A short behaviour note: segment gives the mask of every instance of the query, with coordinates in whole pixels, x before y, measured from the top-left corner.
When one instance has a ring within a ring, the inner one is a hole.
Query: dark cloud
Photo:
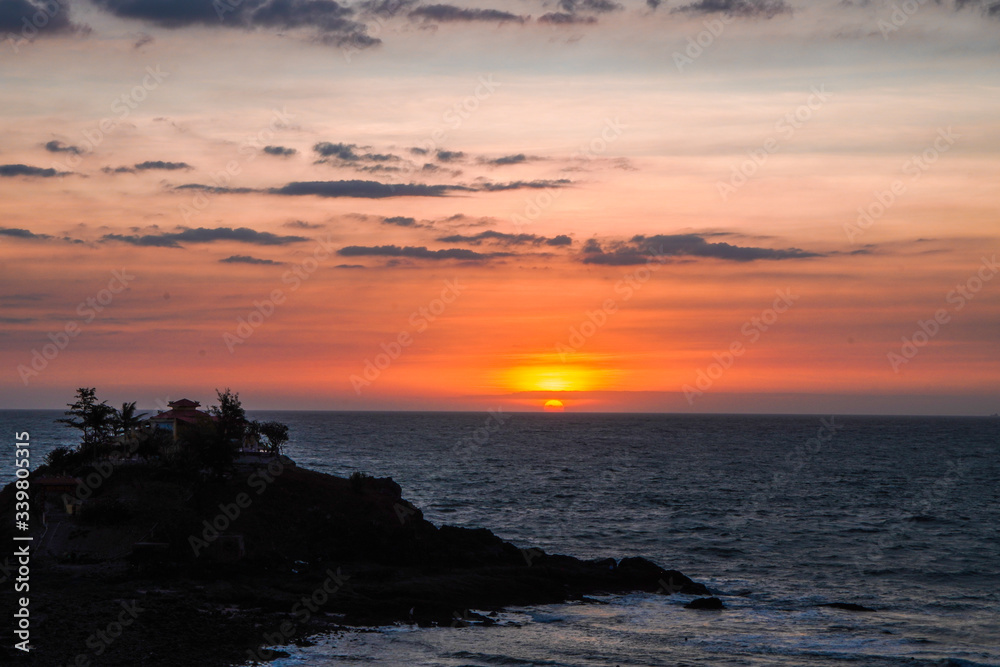
[[[103,242],[122,242],[137,246],[146,247],[161,247],[178,248],[183,247],[174,240],[165,235],[158,235],[130,236],[118,234],[106,234],[99,239]]]
[[[261,190],[245,187],[233,188],[212,186],[201,184],[183,184],[174,188],[178,190],[198,190],[213,194],[243,194],[261,192]]]
[[[367,172],[394,172],[402,170],[397,167],[384,166],[380,163],[401,161],[401,157],[388,153],[384,154],[371,152],[359,153],[356,149],[368,147],[360,147],[356,144],[335,143],[327,142],[320,142],[314,145],[313,150],[322,157],[317,163],[327,163],[342,166],[350,166],[360,171]],[[377,164],[360,165],[365,162]]]
[[[555,246],[572,245],[572,239],[566,235],[560,235],[552,238],[531,234],[523,233],[517,234],[505,233],[492,230],[488,230],[474,235],[465,235],[457,234],[438,238],[438,242],[449,243],[466,243],[472,245],[480,245],[487,241],[501,245],[531,245],[538,246],[542,245]]]
[[[282,226],[285,227],[297,229],[321,229],[326,227],[326,224],[310,223],[300,220],[294,220],[283,223]]]
[[[444,184],[398,183],[391,184],[368,180],[348,180],[326,181],[292,182],[283,186],[265,189],[216,187],[202,184],[186,184],[174,187],[177,190],[199,190],[214,194],[236,194],[259,193],[288,196],[304,196],[369,198],[376,199],[394,197],[443,197],[454,192],[490,192],[523,189],[534,189],[566,187],[573,182],[568,179],[552,180],[518,181],[503,183],[477,183],[473,185]]]
[[[330,181],[293,182],[281,187],[268,190],[271,194],[294,196],[313,195],[324,197],[385,198],[391,197],[408,196],[438,197],[446,196],[448,192],[456,190],[471,190],[467,187],[448,185],[402,184],[387,184],[375,181],[352,180]]]
[[[384,224],[393,225],[403,227],[424,227],[418,223],[415,218],[403,216],[393,216],[391,217],[383,217],[380,221]]]
[[[449,162],[460,159],[465,157],[465,153],[461,151],[438,150],[435,155],[439,161],[445,162]]]
[[[1000,1],[994,0],[955,0],[955,10],[959,11],[967,7],[974,8],[979,8],[983,15],[993,18],[1000,18]]]
[[[267,145],[263,149],[264,154],[282,157],[288,157],[294,155],[298,152],[296,149],[282,146]]]
[[[704,257],[739,262],[762,260],[804,259],[823,256],[821,254],[801,250],[797,248],[779,249],[756,247],[738,246],[723,242],[709,243],[701,234],[678,234],[674,235],[635,236],[627,242],[611,244],[608,250],[603,249],[600,243],[593,239],[588,240],[583,249],[584,257],[582,262],[590,264],[619,265],[635,265],[670,257]]]
[[[134,168],[139,171],[150,170],[189,170],[194,168],[192,166],[184,162],[170,162],[156,160],[158,161],[147,161],[135,164]]]
[[[8,228],[0,227],[0,236],[4,236],[32,240],[47,240],[52,238],[51,236],[44,234],[38,234],[34,233],[29,230],[20,228]]]
[[[57,153],[63,152],[78,155],[82,154],[83,151],[77,146],[64,144],[63,142],[57,140],[53,140],[48,142],[44,145],[45,149],[50,152]]]
[[[418,0],[367,0],[357,5],[358,9],[365,15],[391,18],[411,7],[418,4]]]
[[[654,10],[658,8],[662,4],[662,0],[645,0],[648,7]]]
[[[556,188],[565,187],[573,183],[568,179],[559,179],[555,180],[516,181],[505,183],[487,183],[479,185],[479,189],[486,191],[499,191],[519,189],[533,189]]]
[[[339,269],[363,269],[367,268],[363,265],[357,264],[340,264],[333,267]]]
[[[238,228],[222,227],[218,228],[187,228],[177,232],[144,235],[140,236],[136,235],[129,236],[116,234],[105,234],[100,241],[117,241],[139,246],[180,248],[180,242],[193,243],[207,243],[221,240],[268,246],[281,245],[307,241],[307,237],[297,236],[281,236],[244,227]]]
[[[4,34],[5,39],[12,35],[16,38],[21,37],[30,40],[40,35],[74,32],[87,32],[89,28],[71,23],[68,14],[68,2],[52,0],[46,2],[37,0],[0,0],[0,33]]]
[[[537,19],[539,23],[543,23],[553,25],[566,25],[593,24],[597,23],[597,19],[593,16],[584,16],[563,12],[554,12],[543,14]]]
[[[378,162],[397,161],[401,159],[398,156],[391,154],[367,153],[361,156],[364,159]]]
[[[525,154],[521,153],[520,154],[508,155],[493,159],[481,159],[482,164],[487,164],[495,166],[502,166],[513,165],[527,162],[529,158]]]
[[[257,265],[279,265],[283,263],[268,259],[258,258],[246,255],[234,255],[224,259],[220,259],[219,262],[226,263],[233,263]]]
[[[365,173],[396,173],[404,171],[404,169],[400,167],[381,165],[380,163],[375,165],[371,165],[358,167],[357,171]]]
[[[607,0],[559,0],[559,6],[564,12],[575,13],[579,11],[587,11],[597,13],[607,13],[624,9],[621,4]]]
[[[277,30],[308,29],[317,32],[323,42],[339,45],[349,44],[356,47],[370,46],[379,43],[377,39],[370,37],[364,24],[353,19],[354,10],[333,0],[183,0],[175,2],[168,0],[93,0],[97,6],[119,17],[139,20],[168,28],[180,28],[193,25],[250,29],[261,27]]]
[[[383,246],[348,246],[339,250],[338,254],[345,256],[380,256],[385,257],[442,260],[452,259],[478,261],[487,260],[492,258],[510,256],[510,253],[481,253],[466,249],[458,248],[453,248],[437,250],[431,250],[422,246],[417,247],[411,246],[404,247],[393,245],[385,245]]]
[[[136,168],[122,166],[120,167],[114,168],[107,166],[101,169],[102,172],[108,174],[112,174],[129,173],[133,174],[137,173]]]
[[[525,23],[528,17],[513,14],[505,11],[492,9],[464,8],[445,4],[435,4],[415,8],[407,15],[412,19],[422,19],[426,21],[449,22],[488,22],[503,23],[508,22]]]
[[[313,150],[322,157],[332,157],[346,161],[356,161],[361,159],[354,149],[358,147],[356,144],[351,144],[324,142],[319,142],[314,145]]]
[[[18,176],[37,177],[47,178],[66,175],[70,172],[58,172],[52,168],[43,168],[19,164],[7,164],[5,165],[0,165],[0,177],[14,177]]]
[[[718,13],[748,18],[762,18],[769,19],[779,14],[792,12],[791,7],[783,0],[700,0],[696,2],[673,9],[671,13],[710,14]]]
[[[419,155],[426,155],[430,152],[428,149],[417,147],[412,147],[408,149],[412,154]]]

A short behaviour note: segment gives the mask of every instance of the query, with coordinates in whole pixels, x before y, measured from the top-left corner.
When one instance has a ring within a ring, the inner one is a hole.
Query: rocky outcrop
[[[114,471],[89,496],[79,516],[59,516],[63,536],[53,552],[39,555],[32,565],[33,642],[37,664],[72,664],[78,655],[100,658],[100,665],[238,664],[261,646],[292,642],[306,634],[351,625],[378,625],[399,622],[427,625],[456,625],[492,621],[482,614],[512,606],[583,600],[588,595],[638,591],[708,595],[708,589],[675,570],[667,570],[643,558],[585,560],[514,547],[487,530],[433,525],[405,498],[395,481],[361,476],[345,479],[303,469],[287,461],[241,468],[226,479],[205,481],[153,466],[132,466]],[[0,494],[0,539],[10,543],[9,527],[13,525],[13,494],[10,486]],[[96,533],[133,541],[132,548],[113,554],[88,549]],[[124,605],[140,610],[110,643],[96,635],[118,622]],[[4,604],[11,603],[9,586],[3,593]]]

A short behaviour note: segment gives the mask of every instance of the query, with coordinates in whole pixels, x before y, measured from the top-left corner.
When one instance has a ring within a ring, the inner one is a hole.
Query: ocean
[[[589,558],[640,556],[681,571],[724,597],[725,611],[693,611],[682,607],[691,597],[642,593],[599,598],[604,604],[559,604],[506,610],[492,627],[464,626],[465,610],[455,610],[456,627],[426,629],[404,626],[311,637],[312,646],[284,648],[292,655],[272,662],[275,667],[353,665],[493,666],[498,665],[843,666],[1000,665],[1000,419],[935,417],[639,415],[552,413],[396,413],[254,412],[251,417],[282,420],[291,427],[288,454],[302,466],[344,476],[356,471],[393,478],[432,523],[486,528],[519,546]],[[57,411],[0,411],[0,424],[9,442],[0,455],[0,482],[13,479],[13,431],[30,431],[35,466],[53,446],[74,441],[71,431],[54,423]],[[856,603],[876,610],[867,613],[824,606],[831,603]]]

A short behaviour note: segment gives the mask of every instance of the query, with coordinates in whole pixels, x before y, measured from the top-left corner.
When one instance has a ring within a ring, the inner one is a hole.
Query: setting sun
[[[557,399],[552,399],[547,401],[544,405],[544,410],[547,412],[563,412],[565,409],[563,402]]]

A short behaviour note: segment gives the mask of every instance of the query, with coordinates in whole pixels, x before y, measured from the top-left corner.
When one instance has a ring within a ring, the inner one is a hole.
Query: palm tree
[[[136,427],[146,415],[146,413],[136,414],[136,402],[124,402],[120,410],[115,409],[112,422],[116,435],[126,435]]]

